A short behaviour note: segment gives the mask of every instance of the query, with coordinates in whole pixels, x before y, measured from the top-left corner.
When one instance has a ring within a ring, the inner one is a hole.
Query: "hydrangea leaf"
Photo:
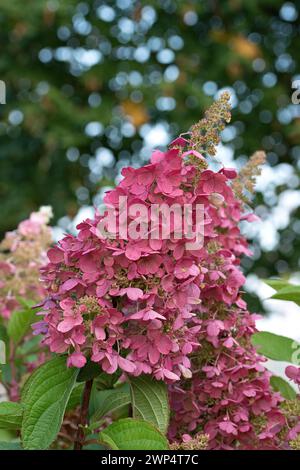
[[[138,420],[131,418],[127,418],[116,421],[99,434],[100,443],[101,443],[113,450],[164,450],[168,449],[168,442],[164,435],[159,432],[153,425],[147,422]]]
[[[106,450],[104,446],[100,444],[100,443],[98,440],[99,434],[97,433],[86,434],[86,443],[87,444],[83,445],[82,450],[91,451],[93,451]]]
[[[272,299],[276,299],[295,302],[298,305],[300,305],[300,286],[294,285],[291,285],[287,286],[280,289],[270,298]]]
[[[270,380],[271,385],[274,390],[280,392],[283,398],[288,399],[286,400],[291,400],[295,399],[297,395],[295,390],[293,389],[289,383],[280,377],[276,376],[272,376]]]
[[[0,402],[0,428],[9,429],[20,429],[22,421],[23,410],[23,406],[19,403],[11,402]]]
[[[273,360],[280,361],[284,361],[299,364],[300,348],[300,344],[290,338],[278,335],[264,331],[255,333],[252,337],[252,344],[257,347],[258,352],[268,358]]]
[[[113,390],[102,391],[98,392],[99,398],[100,406],[92,416],[90,421],[92,425],[97,423],[105,416],[109,413],[114,413],[131,404],[131,399],[129,389],[127,392],[122,390],[115,389]]]
[[[72,391],[66,407],[66,411],[72,410],[73,409],[80,405],[84,388],[84,384],[82,383],[78,384],[75,384],[75,385]]]
[[[17,301],[25,308],[29,309],[33,307],[36,303],[35,301],[18,296],[16,296]]]
[[[287,287],[291,285],[287,282],[281,279],[263,279],[263,282],[272,288],[277,291]]]
[[[80,370],[77,379],[78,382],[84,382],[93,379],[98,376],[102,373],[102,370],[98,363],[93,362],[89,360],[88,360],[85,366],[81,369]]]
[[[101,408],[103,403],[108,395],[115,392],[116,390],[124,392],[129,394],[129,384],[125,383],[117,385],[118,378],[117,375],[111,374],[103,373],[94,380],[90,399],[89,406],[89,412],[91,417]]]
[[[21,339],[25,336],[36,317],[35,311],[30,308],[23,308],[25,309],[13,312],[9,320],[7,331],[9,336],[16,344],[20,342]]]
[[[133,416],[135,418],[144,420],[151,423],[164,434],[166,433],[168,427],[170,415],[167,388],[165,382],[153,380],[150,376],[144,375],[137,377],[131,377],[130,382],[132,402]]]
[[[22,402],[24,406],[24,413],[21,431],[22,442],[25,449],[47,449],[54,440],[60,428],[66,407],[78,373],[78,369],[66,367],[66,360],[64,356],[58,356],[36,369],[28,381],[22,393]]]
[[[118,380],[120,376],[121,375],[119,371],[117,371],[113,374],[109,374],[107,373],[102,371],[100,375],[96,377],[95,383],[98,390],[101,390],[112,389]]]

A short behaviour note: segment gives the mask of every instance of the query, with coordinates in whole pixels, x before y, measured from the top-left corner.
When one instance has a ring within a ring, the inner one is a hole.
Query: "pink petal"
[[[143,295],[144,295],[142,290],[138,288],[130,288],[132,287],[124,289],[125,290],[127,295],[129,299],[134,301],[138,300],[138,299],[143,297]]]
[[[78,320],[77,320],[72,317],[68,317],[58,324],[57,329],[59,331],[63,333],[70,331],[73,328],[79,324],[82,323],[82,317],[80,323],[78,323]]]
[[[224,346],[228,348],[231,348],[232,347],[234,343],[233,338],[230,337],[226,339],[223,343]]]
[[[286,373],[287,377],[293,380],[298,380],[296,379],[300,378],[300,369],[294,366],[287,366],[285,370],[285,375]]]
[[[198,158],[202,160],[206,160],[205,159],[198,151],[194,150],[191,150],[184,152],[182,155],[183,158],[190,155],[196,156]]]
[[[219,329],[217,325],[213,324],[209,324],[207,328],[207,332],[209,336],[218,336],[220,330]]]
[[[56,264],[63,261],[64,259],[64,255],[62,251],[57,248],[51,248],[47,253],[47,255],[49,259],[52,263]]]
[[[219,424],[219,428],[224,431],[228,434],[237,434],[236,427],[231,422],[227,422],[225,421],[220,423]]]
[[[105,280],[100,282],[102,283],[98,285],[96,289],[96,292],[97,296],[101,298],[102,297],[106,294],[110,286],[110,282]]]
[[[149,350],[148,355],[150,363],[153,365],[157,363],[159,359],[160,355],[159,351],[155,348],[154,347],[150,347]]]
[[[128,259],[133,261],[138,260],[141,256],[141,251],[136,248],[136,246],[128,244],[126,247],[125,254],[125,255]]]
[[[166,320],[166,318],[157,312],[151,309],[147,311],[146,311],[144,315],[144,320],[148,320],[159,319]]]
[[[61,289],[60,287],[61,292],[65,292],[70,290],[77,286],[80,282],[78,279],[70,279],[66,281],[61,285]]]
[[[118,363],[120,367],[120,368],[129,373],[133,373],[134,372],[136,368],[134,364],[130,361],[120,356],[118,358]]]
[[[167,336],[163,335],[162,334],[156,342],[157,348],[161,354],[169,354],[172,349],[172,342]]]
[[[233,168],[223,168],[221,171],[227,178],[232,179],[236,178],[237,175],[237,171]]]
[[[98,268],[96,263],[92,255],[86,255],[82,257],[81,258],[79,262],[79,268],[85,273],[90,273],[97,272]]]
[[[95,337],[99,340],[105,340],[106,336],[106,334],[104,328],[100,327],[95,327]]]
[[[172,141],[169,145],[170,147],[179,146],[184,147],[190,142],[182,137],[178,137]]]
[[[247,389],[249,390],[244,390],[243,393],[245,396],[250,397],[255,397],[256,395],[256,391],[253,389]]]
[[[165,377],[171,380],[176,381],[180,379],[179,376],[172,372],[167,369],[163,369],[163,373]]]
[[[78,352],[75,352],[68,357],[67,362],[67,366],[69,367],[74,366],[72,367],[83,368],[87,361],[84,355],[83,354]]]
[[[151,156],[151,163],[153,164],[158,163],[164,159],[165,154],[162,152],[158,150],[157,150],[153,152]]]

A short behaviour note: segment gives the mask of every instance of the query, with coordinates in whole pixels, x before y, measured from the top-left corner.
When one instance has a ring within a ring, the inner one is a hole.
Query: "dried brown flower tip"
[[[205,113],[204,118],[190,128],[190,142],[189,149],[197,151],[203,155],[209,155],[214,156],[216,153],[216,147],[220,141],[220,133],[230,121],[231,117],[229,100],[231,95],[227,92],[223,92],[219,99],[215,101]]]
[[[236,196],[244,202],[249,204],[249,200],[245,192],[252,194],[254,190],[256,182],[256,178],[261,174],[261,166],[265,163],[266,159],[265,152],[261,151],[257,151],[251,156],[246,164],[240,171],[238,177],[234,180],[232,184],[232,188]]]

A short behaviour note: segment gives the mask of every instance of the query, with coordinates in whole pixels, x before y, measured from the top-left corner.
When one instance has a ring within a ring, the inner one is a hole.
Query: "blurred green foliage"
[[[2,0],[0,12],[0,37],[2,48],[0,58],[0,79],[5,81],[7,89],[7,105],[0,105],[0,162],[1,232],[11,229],[32,210],[43,204],[52,204],[57,219],[66,214],[73,216],[81,205],[97,203],[100,189],[117,182],[122,166],[143,164],[149,154],[149,145],[164,144],[161,135],[170,137],[187,130],[200,116],[220,89],[228,86],[233,96],[233,124],[223,136],[225,145],[234,151],[235,158],[241,162],[259,147],[267,152],[269,165],[275,168],[285,163],[296,168],[300,153],[300,106],[291,104],[291,83],[299,70],[299,4],[274,0],[185,1],[163,0],[139,2],[135,0],[95,1],[32,0],[27,4],[19,0]],[[289,226],[281,224],[277,245],[262,252],[256,242],[254,261],[247,261],[245,267],[263,277],[298,269],[299,237],[299,210],[296,205]],[[263,218],[276,206],[279,194],[289,189],[298,190],[299,176],[293,171],[293,177],[274,183],[273,193],[258,193],[255,205]],[[280,171],[288,171],[284,165]]]

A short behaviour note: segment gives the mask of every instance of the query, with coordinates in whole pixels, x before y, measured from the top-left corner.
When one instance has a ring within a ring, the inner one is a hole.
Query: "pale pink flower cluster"
[[[20,308],[20,304],[18,298],[22,298],[26,300],[36,301],[42,299],[45,294],[44,288],[39,281],[40,275],[39,269],[46,261],[46,253],[50,246],[52,241],[51,228],[47,225],[52,215],[52,211],[50,207],[44,206],[37,212],[33,212],[28,219],[21,222],[15,231],[7,232],[0,245],[0,315],[5,318],[9,318],[12,312]]]

